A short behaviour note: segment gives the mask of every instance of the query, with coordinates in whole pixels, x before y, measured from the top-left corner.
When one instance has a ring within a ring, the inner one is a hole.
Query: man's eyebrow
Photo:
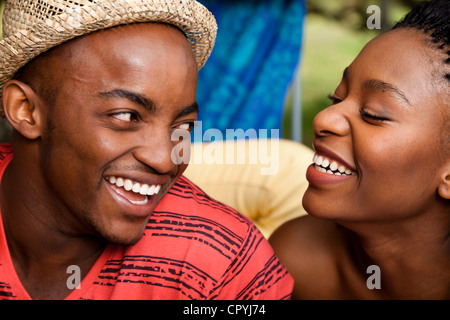
[[[113,90],[104,92],[100,92],[99,95],[103,97],[124,98],[136,104],[140,105],[145,108],[151,112],[154,112],[156,108],[156,105],[153,100],[150,99],[140,94],[126,90],[122,89],[115,89]]]
[[[371,79],[366,81],[363,83],[363,88],[371,88],[380,91],[384,92],[386,91],[392,93],[399,98],[404,101],[409,105],[411,105],[411,104],[404,93],[398,88],[394,85],[380,80],[375,79]]]
[[[177,117],[175,118],[178,118],[183,116],[188,115],[192,113],[200,111],[199,110],[199,106],[195,101],[195,103],[191,105],[186,107],[178,113]]]

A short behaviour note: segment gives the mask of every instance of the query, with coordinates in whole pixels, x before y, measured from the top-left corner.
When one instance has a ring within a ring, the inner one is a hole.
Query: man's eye
[[[194,123],[193,122],[190,122],[186,123],[182,123],[178,125],[177,124],[177,129],[179,129],[191,131],[194,125]]]
[[[116,113],[112,115],[115,118],[122,121],[132,121],[137,119],[136,115],[132,112],[119,112],[121,113]]]

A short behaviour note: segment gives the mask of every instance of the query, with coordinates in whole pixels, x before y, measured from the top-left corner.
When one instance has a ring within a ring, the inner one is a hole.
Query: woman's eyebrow
[[[379,91],[392,93],[398,98],[399,98],[411,106],[411,104],[404,93],[397,87],[395,85],[379,80],[375,79],[372,79],[365,81],[362,86],[364,88],[374,89]]]
[[[128,99],[130,101],[143,107],[149,111],[153,113],[156,109],[156,105],[153,100],[150,99],[141,94],[122,89],[115,89],[113,90],[104,92],[100,92],[99,95],[103,97],[122,98]]]
[[[405,102],[410,106],[412,106],[410,102],[407,98],[406,96],[399,88],[392,84],[388,83],[387,82],[375,79],[369,79],[371,80],[366,80],[362,85],[363,88],[366,88],[373,89],[384,92],[386,91],[394,94],[394,96]],[[346,67],[343,73],[343,79],[344,79],[348,80],[349,74],[349,67]]]

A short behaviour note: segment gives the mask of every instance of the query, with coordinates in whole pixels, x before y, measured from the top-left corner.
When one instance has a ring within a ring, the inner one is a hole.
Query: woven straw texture
[[[165,22],[176,26],[184,32],[193,50],[199,70],[203,66],[210,55],[214,46],[217,30],[217,26],[214,16],[202,5],[196,1],[184,0],[74,0],[7,0],[3,16],[3,39],[0,43],[0,99],[3,86],[24,65],[38,55],[62,43],[79,36],[103,29],[125,24],[143,22]]]

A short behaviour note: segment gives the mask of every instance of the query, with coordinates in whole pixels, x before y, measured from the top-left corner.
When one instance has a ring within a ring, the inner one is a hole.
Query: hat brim
[[[55,15],[43,22],[36,23],[0,41],[0,110],[3,85],[15,75],[18,70],[34,58],[50,49],[74,38],[104,29],[126,24],[150,22],[159,22],[171,24],[179,28],[185,35],[193,51],[199,69],[203,67],[210,55],[214,46],[217,30],[217,26],[214,16],[202,5],[195,1],[181,1],[182,6],[170,6],[164,1],[152,3],[144,0],[117,0],[86,5],[75,10]]]

